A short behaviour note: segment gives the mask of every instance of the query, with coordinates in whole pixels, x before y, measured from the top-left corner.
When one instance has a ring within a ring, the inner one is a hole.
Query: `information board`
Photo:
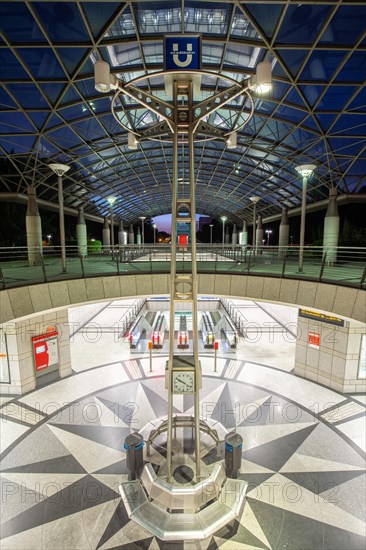
[[[334,325],[344,327],[344,319],[339,318],[335,316],[328,315],[324,313],[309,310],[300,308],[299,311],[299,317],[301,317],[322,322]]]

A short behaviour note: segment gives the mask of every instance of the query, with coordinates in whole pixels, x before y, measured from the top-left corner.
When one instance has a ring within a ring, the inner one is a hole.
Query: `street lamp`
[[[144,221],[146,218],[146,216],[140,216],[139,219],[141,220],[142,224],[142,245],[144,248]]]
[[[154,241],[154,245],[156,242],[156,226],[157,228],[156,224],[153,224],[154,235],[154,239],[153,239]]]
[[[224,248],[225,236],[225,223],[227,219],[227,217],[226,216],[222,216],[221,219],[223,223],[222,230],[222,245]]]
[[[48,234],[50,235],[47,235],[48,243],[49,246],[50,244],[50,240],[51,242],[52,235]]]
[[[210,243],[212,246],[212,238],[213,224],[209,224],[210,230]]]
[[[112,260],[114,260],[114,229],[113,210],[113,206],[117,198],[112,196],[107,198],[108,203],[109,201],[110,207],[110,218],[111,226],[110,230],[111,238],[111,246],[112,256]]]
[[[256,204],[259,202],[260,198],[256,196],[252,196],[251,198],[250,196],[250,200],[253,204],[253,239],[252,243],[253,247],[253,251],[252,253],[254,257],[256,245]]]
[[[51,169],[58,177],[58,193],[59,213],[60,235],[61,252],[62,264],[62,272],[66,272],[66,255],[65,236],[64,213],[63,190],[63,185],[62,178],[63,174],[67,172],[70,168],[70,166],[62,164],[56,163],[48,165]]]
[[[308,179],[316,168],[316,165],[310,164],[305,165],[300,165],[295,168],[298,173],[302,176],[302,184],[303,182],[302,191],[301,216],[300,233],[300,238],[299,261],[299,272],[303,271],[304,242],[305,238],[305,229],[306,207],[306,201],[307,185]]]
[[[269,246],[270,236],[272,234],[272,230],[268,229],[269,230],[265,230],[265,232],[267,236],[267,246]]]

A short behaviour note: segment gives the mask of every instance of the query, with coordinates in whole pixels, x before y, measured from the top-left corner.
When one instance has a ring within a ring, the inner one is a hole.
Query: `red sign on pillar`
[[[312,348],[319,349],[320,347],[320,333],[310,332],[308,334],[308,343],[309,347],[314,347]]]
[[[217,351],[219,346],[218,342],[216,340],[214,343],[214,350]]]

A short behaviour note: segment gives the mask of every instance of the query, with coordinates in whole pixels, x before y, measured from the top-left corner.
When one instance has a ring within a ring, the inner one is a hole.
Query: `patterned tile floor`
[[[217,373],[213,372],[211,355],[202,353],[203,387],[201,394],[201,416],[218,420],[229,430],[238,430],[244,441],[240,477],[249,483],[243,516],[231,529],[226,528],[201,543],[177,542],[162,542],[130,520],[118,491],[118,485],[128,478],[123,443],[127,434],[140,429],[150,420],[166,416],[167,405],[163,374],[166,358],[164,353],[154,358],[154,371],[150,374],[148,355],[123,351],[123,359],[79,371],[72,376],[17,399],[4,401],[0,410],[2,443],[1,466],[1,550],[128,550],[258,549],[295,550],[356,550],[365,548],[365,456],[362,449],[365,403],[294,376],[287,368],[276,368],[275,357],[270,365],[252,362],[252,354],[246,362],[239,350],[235,356],[219,355]],[[173,464],[194,464],[189,431],[178,430]],[[155,444],[148,459],[157,471],[164,472],[165,444],[163,435]],[[223,459],[218,457],[210,441],[205,438],[201,455],[203,470]],[[192,396],[178,396],[174,403],[176,412],[192,413]]]

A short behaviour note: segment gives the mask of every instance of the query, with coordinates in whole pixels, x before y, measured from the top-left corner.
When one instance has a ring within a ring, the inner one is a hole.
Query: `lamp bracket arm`
[[[118,88],[120,92],[128,96],[134,100],[139,104],[142,105],[148,109],[164,119],[168,124],[173,121],[173,115],[172,108],[170,104],[139,88],[135,87],[134,85],[128,84],[127,85],[120,82]]]
[[[226,139],[227,131],[219,128],[208,123],[200,120],[192,124],[192,134],[198,133],[205,136],[209,138],[220,139]]]
[[[172,133],[172,128],[170,124],[166,121],[160,121],[155,124],[140,131],[138,135],[139,137],[139,142],[147,139],[152,139],[164,136],[168,134]]]
[[[205,117],[206,117],[232,100],[243,93],[247,87],[240,84],[236,84],[216,94],[215,94],[198,104],[194,106],[193,120],[198,123]]]

